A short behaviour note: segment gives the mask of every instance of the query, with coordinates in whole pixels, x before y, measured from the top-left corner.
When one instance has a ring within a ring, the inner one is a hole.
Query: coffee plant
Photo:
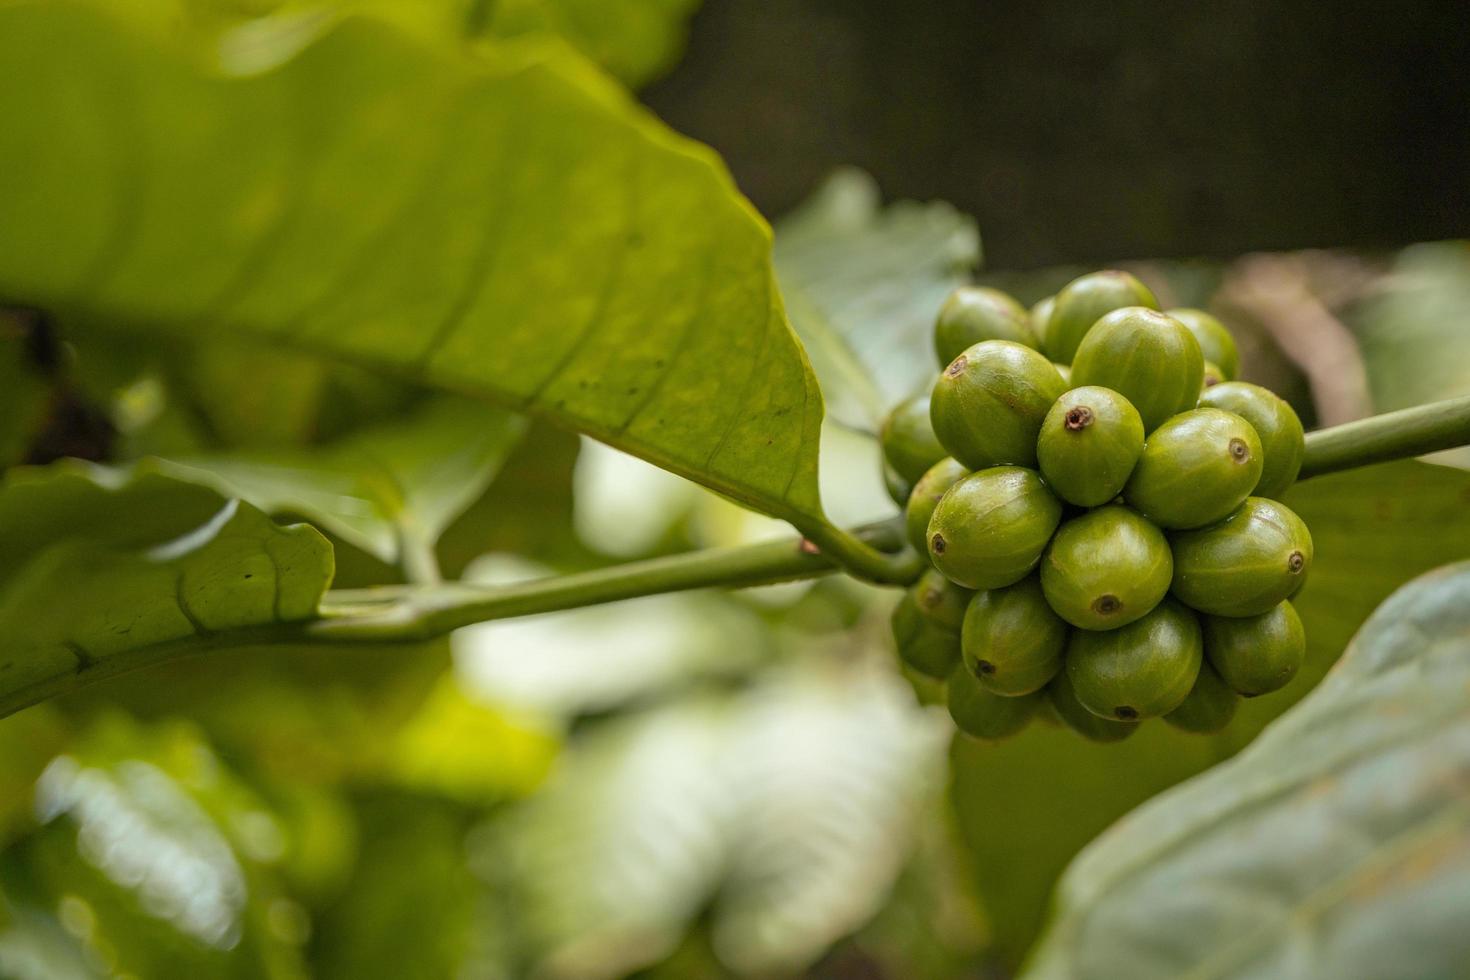
[[[840,170],[772,229],[740,194],[716,153],[673,132],[629,96],[675,60],[692,0],[136,0],[0,0],[0,977],[879,976],[1443,978],[1470,964],[1470,498],[1467,360],[1470,260],[1456,242],[1407,248],[1342,317],[1377,412],[1321,426],[1308,389],[1345,365],[1287,364],[1242,303],[1219,302],[1199,264],[1159,263],[1093,272],[982,273],[975,224],[943,203],[883,205],[866,175]]]

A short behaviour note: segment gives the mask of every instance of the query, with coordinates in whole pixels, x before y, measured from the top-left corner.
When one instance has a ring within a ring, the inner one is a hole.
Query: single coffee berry
[[[964,617],[961,646],[963,662],[984,689],[1002,696],[1026,695],[1043,688],[1060,669],[1068,632],[1067,626],[1048,605],[1035,575],[1011,586],[976,593],[970,601]]]
[[[1137,730],[1139,722],[1135,720],[1126,721],[1101,717],[1084,707],[1077,698],[1065,669],[1062,669],[1047,687],[1046,694],[1057,717],[1067,727],[1089,740],[1099,742],[1116,742],[1125,739]]]
[[[890,623],[897,652],[903,663],[922,675],[939,680],[945,679],[960,660],[960,638],[956,633],[942,628],[920,612],[911,593],[905,592],[891,615]]]
[[[1195,337],[1206,361],[1216,365],[1224,381],[1235,380],[1239,371],[1239,355],[1234,339],[1227,328],[1213,315],[1201,310],[1190,308],[1180,308],[1166,311],[1171,316],[1183,324]]]
[[[930,399],[928,395],[916,395],[900,403],[890,412],[881,429],[880,441],[884,459],[910,485],[918,480],[931,466],[948,455],[935,434],[930,421]]]
[[[1014,584],[1034,569],[1061,518],[1061,505],[1035,471],[1017,467],[995,467],[975,472],[954,484],[938,503],[928,527],[927,545],[933,565],[953,582],[970,589],[992,589]]]
[[[1201,394],[1200,404],[1233,413],[1245,419],[1257,433],[1263,452],[1263,470],[1253,495],[1274,498],[1281,496],[1295,481],[1300,469],[1305,450],[1303,426],[1294,409],[1283,399],[1264,387],[1244,382],[1227,382],[1208,389]]]
[[[1034,349],[1040,348],[1031,324],[1030,312],[1016,300],[999,290],[986,287],[966,286],[953,291],[940,309],[934,332],[934,344],[940,367],[948,366],[961,352],[977,343],[988,340],[1012,341]]]
[[[1038,693],[1016,697],[999,696],[980,686],[973,674],[962,665],[952,672],[947,684],[947,699],[949,712],[957,728],[966,735],[985,741],[996,741],[1015,735],[1026,727],[1042,703],[1042,695]]]
[[[1209,734],[1223,730],[1234,717],[1241,697],[1225,683],[1211,665],[1207,657],[1201,667],[1194,685],[1186,699],[1176,708],[1162,717],[1165,722],[1181,730],[1198,734]],[[1206,651],[1208,654],[1208,639],[1206,638]]]
[[[1262,615],[1297,592],[1306,580],[1313,558],[1312,538],[1304,522],[1284,504],[1264,498],[1252,497],[1224,521],[1208,527],[1175,533],[1170,539],[1174,558],[1174,575],[1171,591],[1176,597],[1194,609],[1214,616],[1243,617]]]
[[[1037,436],[1047,411],[1067,387],[1053,365],[1041,354],[1020,344],[1004,341],[985,341],[964,350],[941,374],[934,387],[930,411],[933,431],[948,453],[972,470],[1000,464],[1035,466]]]
[[[1305,633],[1299,616],[1290,602],[1282,602],[1264,614],[1243,618],[1205,617],[1203,623],[1206,656],[1227,685],[1237,693],[1248,696],[1267,694],[1283,687],[1295,676],[1305,659]]]
[[[905,511],[905,530],[911,545],[921,554],[927,554],[927,529],[934,510],[944,493],[970,471],[951,457],[946,457],[928,470],[912,488]]]
[[[936,570],[931,569],[923,574],[915,584],[910,587],[910,592],[920,613],[940,627],[952,633],[959,633],[965,618],[966,610],[974,593],[951,582]]]
[[[1057,399],[1043,420],[1037,444],[1037,456],[1040,469],[1052,490],[1065,501],[1083,507],[1097,507],[1119,496],[1144,448],[1144,431],[1141,417],[1124,396],[1107,388],[1089,386],[1071,389]]]
[[[1072,365],[1072,384],[1078,387],[1092,385],[1107,387],[1125,396],[1139,413],[1148,434],[1172,416],[1196,406],[1203,381],[1203,358],[1197,341],[1183,325],[1163,313],[1140,307],[1128,307],[1106,314],[1089,331],[1077,349]]]
[[[1140,280],[1128,273],[1115,270],[1107,270],[1084,275],[1072,281],[1056,294],[1044,334],[1044,350],[1052,360],[1071,364],[1081,343],[1094,324],[1106,314],[1125,307],[1142,307],[1158,311],[1159,304],[1151,291]]]
[[[1119,629],[1106,632],[1075,630],[1068,643],[1065,670],[1079,703],[1100,717],[1123,721],[1136,721],[1167,714],[1184,702],[1195,683],[1203,657],[1201,630],[1194,614],[1176,601],[1166,599],[1146,616]]]
[[[1040,581],[1045,596],[1052,609],[1068,623],[1086,630],[1113,630],[1140,619],[1158,605],[1168,592],[1172,576],[1172,555],[1164,534],[1148,520],[1126,507],[1113,505],[1097,509],[1063,523],[1049,545],[1042,560]]]
[[[1144,450],[1125,487],[1124,496],[1128,503],[1160,526],[1173,529],[1198,527],[1218,521],[1232,513],[1254,490],[1262,472],[1262,447],[1254,428],[1240,416],[1213,408],[1200,408],[1174,416],[1150,435]]]

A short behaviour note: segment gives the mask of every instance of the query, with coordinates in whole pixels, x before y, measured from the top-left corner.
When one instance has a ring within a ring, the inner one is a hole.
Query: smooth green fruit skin
[[[975,592],[952,583],[936,570],[930,569],[924,573],[909,591],[919,612],[936,625],[952,633],[958,634],[964,622],[967,608]]]
[[[1251,383],[1231,381],[1208,388],[1201,394],[1200,404],[1234,413],[1247,421],[1256,432],[1263,450],[1263,468],[1260,480],[1254,492],[1256,496],[1278,498],[1294,483],[1300,470],[1305,450],[1303,426],[1296,412],[1286,401],[1268,389]]]
[[[1056,369],[1042,354],[1020,344],[1004,341],[985,341],[964,350],[941,374],[933,390],[930,410],[933,431],[949,454],[973,470],[1000,464],[1036,465],[1036,441],[1044,416],[1067,386]]]
[[[959,730],[969,736],[986,741],[1000,740],[1019,733],[1030,721],[1042,703],[1042,696],[1038,693],[1015,697],[997,695],[981,687],[971,673],[962,664],[952,672],[948,681],[947,701],[950,715]]]
[[[1141,307],[1128,307],[1110,312],[1099,320],[1083,339],[1072,362],[1072,382],[1075,387],[1094,385],[1110,388],[1127,397],[1139,413],[1149,434],[1173,415],[1195,407],[1202,387],[1204,360],[1197,341],[1181,323],[1161,313]]]
[[[903,508],[911,498],[912,491],[914,484],[906,480],[884,459],[882,463],[882,475],[886,491],[895,504]]]
[[[911,594],[906,592],[891,614],[891,626],[896,648],[901,660],[912,669],[928,677],[942,680],[950,674],[960,659],[960,641],[958,635],[940,627],[920,612]]]
[[[1202,387],[1201,392],[1208,391],[1211,387],[1223,383],[1227,380],[1222,371],[1214,362],[1206,359],[1204,365]]]
[[[1223,681],[1208,660],[1209,640],[1206,632],[1206,661],[1202,664],[1194,686],[1184,701],[1176,708],[1164,716],[1163,720],[1175,728],[1195,734],[1210,734],[1223,730],[1233,719],[1241,697]]]
[[[1033,304],[1030,310],[1031,323],[1033,332],[1039,343],[1039,349],[1045,352],[1046,348],[1045,341],[1048,324],[1055,304],[1055,294],[1044,298]]]
[[[1025,695],[1042,689],[1060,670],[1068,634],[1067,624],[1053,612],[1043,595],[1037,577],[1031,576],[1009,587],[976,593],[970,601],[964,617],[961,638],[962,661],[981,687],[994,694],[1011,697]]]
[[[1164,311],[1183,324],[1195,337],[1200,346],[1204,359],[1217,366],[1225,381],[1235,380],[1239,373],[1239,355],[1233,336],[1218,318],[1207,312],[1192,308],[1179,308]]]
[[[1254,428],[1240,416],[1213,408],[1200,408],[1174,416],[1151,434],[1123,493],[1125,500],[1155,523],[1170,530],[1200,527],[1222,520],[1236,510],[1255,488],[1263,472],[1263,449]]]
[[[1019,343],[1033,349],[1039,349],[1039,343],[1032,328],[1029,311],[1012,297],[998,290],[986,287],[964,286],[953,291],[941,307],[934,330],[934,344],[940,367],[945,367],[969,347],[986,340],[1003,340]]]
[[[1076,631],[1071,636],[1066,654],[1066,673],[1079,703],[1099,717],[1120,720],[1138,720],[1165,715],[1181,705],[1194,687],[1203,658],[1202,632],[1194,614],[1178,602],[1166,599],[1146,616],[1122,628],[1106,632]]]
[[[1089,386],[1071,389],[1060,396],[1044,418],[1037,442],[1037,457],[1042,474],[1053,491],[1069,503],[1084,507],[1097,507],[1119,496],[1144,448],[1144,429],[1141,417],[1125,396],[1106,388]]]
[[[1089,740],[1099,742],[1118,742],[1133,734],[1139,726],[1138,721],[1121,721],[1097,716],[1083,706],[1077,699],[1064,668],[1052,681],[1045,690],[1057,718],[1066,726]]]
[[[928,552],[935,567],[954,583],[976,590],[1000,588],[1017,582],[1034,569],[1061,518],[1062,506],[1034,470],[1005,466],[981,470],[959,481],[940,499],[929,524],[927,539]]]
[[[1053,362],[1053,366],[1057,369],[1059,375],[1062,377],[1064,384],[1070,387],[1071,383],[1071,369],[1070,365]]]
[[[1075,279],[1056,294],[1044,334],[1044,350],[1052,360],[1072,364],[1081,343],[1096,322],[1107,314],[1124,307],[1142,307],[1157,311],[1161,307],[1151,291],[1135,277],[1128,273],[1114,270],[1106,270],[1088,274]]]
[[[1180,601],[1201,612],[1215,616],[1242,617],[1262,615],[1298,591],[1308,576],[1313,558],[1313,542],[1305,523],[1284,504],[1264,498],[1250,496],[1236,512],[1219,524],[1170,536],[1174,559],[1174,575],[1171,591]]]
[[[916,482],[933,465],[948,455],[935,434],[930,421],[930,399],[928,395],[916,395],[900,403],[890,412],[881,429],[880,438],[884,459],[909,484]]]
[[[1205,617],[1203,624],[1206,657],[1229,688],[1244,696],[1256,696],[1279,690],[1292,680],[1304,662],[1306,646],[1305,632],[1299,616],[1290,602],[1283,601],[1268,612],[1258,616],[1242,618]]]
[[[1141,618],[1155,608],[1168,592],[1172,577],[1172,556],[1166,537],[1155,525],[1127,507],[1114,505],[1094,510],[1064,523],[1053,538],[1042,560],[1040,581],[1048,604],[1063,620],[1082,629],[1098,631],[1115,630]]]
[[[946,457],[928,470],[912,488],[905,510],[905,524],[906,534],[911,544],[920,555],[927,554],[927,528],[935,508],[943,495],[953,484],[971,472],[951,457]]]

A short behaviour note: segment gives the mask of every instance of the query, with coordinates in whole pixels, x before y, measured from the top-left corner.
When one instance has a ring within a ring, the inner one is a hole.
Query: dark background
[[[1225,257],[1251,250],[1331,246],[1377,247],[1470,234],[1470,1],[1336,3],[1323,0],[1245,0],[1205,3],[1134,0],[1098,3],[1049,3],[1024,0],[708,0],[693,20],[687,57],[644,98],[670,125],[719,149],[744,190],[767,215],[777,216],[798,201],[834,166],[852,163],[874,173],[888,197],[946,198],[979,219],[990,269],[1200,255]]]

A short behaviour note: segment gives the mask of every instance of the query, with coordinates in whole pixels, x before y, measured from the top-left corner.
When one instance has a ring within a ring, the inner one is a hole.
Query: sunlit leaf
[[[792,320],[808,351],[834,419],[872,432],[892,404],[931,383],[935,374],[932,333],[934,319],[946,294],[965,281],[980,258],[980,244],[974,221],[943,203],[898,202],[883,209],[875,181],[861,171],[843,170],[834,174],[804,205],[781,221],[777,229],[775,262]]]
[[[423,46],[370,19],[346,19],[278,67],[246,76],[207,71],[166,44],[145,40],[81,3],[18,2],[0,7],[0,127],[0,228],[0,293],[97,322],[205,340],[212,335],[288,342],[299,349],[368,364],[553,418],[779,517],[810,521],[820,512],[816,474],[822,399],[772,282],[769,231],[709,150],[675,136],[567,49],[554,43],[493,46],[473,56]]]
[[[1470,934],[1462,927],[1470,910],[1470,807],[1463,792],[1470,766],[1470,569],[1463,563],[1422,578],[1396,594],[1369,620],[1323,686],[1273,725],[1242,755],[1140,809],[1085,851],[1062,880],[1058,917],[1028,977],[1301,977],[1359,978],[1453,976],[1470,960]]]

